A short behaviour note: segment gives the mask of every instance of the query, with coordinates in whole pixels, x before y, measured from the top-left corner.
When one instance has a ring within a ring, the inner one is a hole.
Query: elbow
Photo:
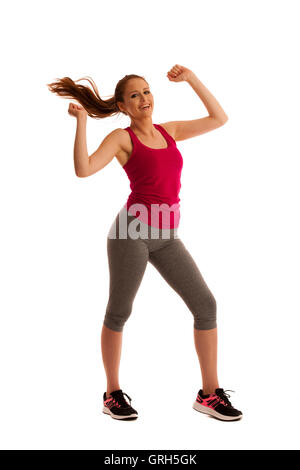
[[[85,178],[89,176],[90,174],[90,169],[89,167],[87,168],[80,168],[82,169],[77,168],[77,170],[75,167],[75,173],[78,178]]]
[[[89,158],[88,156],[84,157],[84,158],[74,154],[74,167],[75,173],[78,178],[84,178],[90,175],[90,163]]]
[[[210,118],[213,119],[214,122],[216,127],[219,127],[224,125],[228,120],[228,116],[226,115],[219,116],[215,116],[209,115]]]
[[[215,120],[216,124],[217,122],[219,126],[225,125],[224,124],[228,121],[228,117],[225,113],[219,116],[209,116],[211,117]]]
[[[87,178],[85,177],[90,176],[86,173],[75,171],[76,176],[79,178]]]
[[[228,120],[228,116],[226,115],[222,117],[223,118],[218,119],[218,122],[221,124],[219,125],[224,125]]]

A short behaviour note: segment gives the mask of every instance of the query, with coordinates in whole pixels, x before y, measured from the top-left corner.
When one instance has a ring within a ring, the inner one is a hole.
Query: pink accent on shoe
[[[202,398],[198,393],[197,396],[196,401],[200,403],[204,406],[207,406],[208,408],[215,409],[218,404],[220,403],[224,405],[224,406],[228,406],[227,405],[219,396],[215,394],[211,394],[207,397],[206,398]]]
[[[114,406],[116,406],[120,408],[121,405],[113,398],[111,397],[105,400],[104,401],[104,405],[110,409],[111,408]]]

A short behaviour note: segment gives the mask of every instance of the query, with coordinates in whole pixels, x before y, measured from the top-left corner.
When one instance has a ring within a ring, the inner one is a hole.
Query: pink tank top
[[[159,130],[167,142],[168,147],[160,149],[154,149],[142,144],[130,127],[124,128],[129,132],[133,145],[132,153],[128,161],[123,167],[130,181],[130,186],[131,192],[124,206],[130,215],[133,215],[143,222],[157,228],[176,228],[179,226],[180,214],[180,201],[179,194],[181,186],[181,173],[183,165],[183,161],[182,156],[177,147],[176,142],[168,132],[160,125],[154,124],[155,128]]]

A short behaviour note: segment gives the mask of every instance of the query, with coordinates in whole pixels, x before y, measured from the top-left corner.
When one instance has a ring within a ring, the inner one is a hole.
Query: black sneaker
[[[222,388],[217,388],[213,394],[203,395],[203,391],[200,389],[197,395],[196,400],[193,405],[194,409],[200,412],[208,414],[212,416],[221,420],[230,421],[237,420],[242,418],[242,412],[234,408],[231,404],[228,398],[230,395],[225,392]]]
[[[107,398],[106,396],[106,392],[104,392],[103,397],[103,413],[108,414],[113,418],[118,419],[136,419],[138,416],[138,412],[131,407],[131,398],[125,393],[123,393],[121,389],[109,393],[111,396]],[[124,396],[125,394],[130,401],[129,405]]]

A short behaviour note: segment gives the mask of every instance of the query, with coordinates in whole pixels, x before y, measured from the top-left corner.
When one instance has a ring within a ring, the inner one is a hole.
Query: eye
[[[131,98],[135,97],[137,94],[136,93],[132,95]],[[143,93],[151,93],[149,92],[151,91],[147,90]]]

